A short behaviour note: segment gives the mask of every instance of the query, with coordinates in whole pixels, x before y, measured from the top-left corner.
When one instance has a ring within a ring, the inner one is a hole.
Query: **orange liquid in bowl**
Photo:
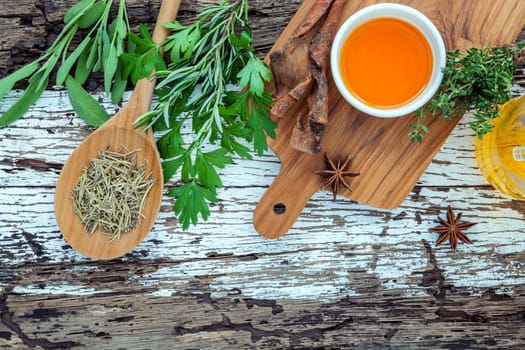
[[[414,26],[404,21],[398,19],[385,17],[371,20],[362,24],[352,31],[343,44],[341,52],[340,68],[343,81],[353,95],[366,104],[378,108],[395,108],[407,104],[419,95],[426,87],[431,77],[433,66],[433,58],[430,46],[423,34]]]

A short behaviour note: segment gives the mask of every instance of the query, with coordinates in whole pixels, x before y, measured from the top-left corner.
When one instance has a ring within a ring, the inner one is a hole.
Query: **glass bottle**
[[[525,96],[521,97],[515,98],[503,105],[500,110],[500,115],[494,119],[494,129],[490,132],[484,135],[481,140],[476,137],[475,151],[477,162],[482,173],[490,184],[498,190],[519,199],[525,199]]]

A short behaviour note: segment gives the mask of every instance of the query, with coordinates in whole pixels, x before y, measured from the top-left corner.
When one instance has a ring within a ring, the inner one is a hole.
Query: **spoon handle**
[[[182,0],[164,0],[161,4],[153,34],[152,38],[155,43],[159,43],[166,39],[167,35],[169,34],[169,30],[164,27],[164,24],[173,22],[176,17],[178,11]]]
[[[137,83],[129,100],[124,108],[128,108],[133,112],[129,113],[124,113],[123,118],[118,118],[118,125],[127,128],[133,128],[133,123],[136,118],[150,110],[151,106],[151,102],[155,86],[155,78],[142,78]],[[157,18],[152,37],[153,41],[157,43],[163,42],[169,33],[169,30],[164,27],[164,24],[173,22],[177,14],[182,0],[163,0]]]

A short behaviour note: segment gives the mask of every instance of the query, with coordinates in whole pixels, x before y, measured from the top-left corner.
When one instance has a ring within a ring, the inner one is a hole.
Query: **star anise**
[[[467,229],[477,224],[477,223],[461,221],[462,212],[455,216],[452,209],[450,204],[447,209],[447,221],[438,216],[438,221],[442,224],[430,229],[428,231],[440,234],[436,242],[436,246],[438,246],[446,240],[449,239],[452,250],[456,251],[458,239],[465,243],[472,244],[472,242],[462,231]]]
[[[350,191],[352,191],[352,188],[345,178],[346,177],[355,177],[361,174],[357,172],[353,172],[346,170],[351,163],[352,158],[351,154],[341,165],[341,159],[337,160],[337,164],[330,159],[325,152],[325,157],[326,163],[329,168],[330,169],[315,171],[315,173],[326,178],[323,182],[323,187],[331,187],[334,202],[341,186],[343,186]]]

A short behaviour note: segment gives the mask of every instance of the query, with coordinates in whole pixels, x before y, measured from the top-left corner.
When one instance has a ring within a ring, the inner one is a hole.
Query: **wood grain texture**
[[[0,349],[400,349],[522,349],[525,339],[523,324],[525,320],[525,203],[493,191],[479,172],[474,157],[474,136],[468,125],[471,116],[465,116],[455,128],[401,206],[392,210],[373,208],[342,197],[334,203],[326,190],[315,193],[288,234],[277,241],[264,239],[253,228],[252,215],[257,202],[281,169],[278,157],[271,152],[249,161],[235,158],[235,164],[220,171],[225,184],[207,222],[183,232],[171,212],[172,201],[165,196],[153,230],[136,249],[117,260],[96,262],[81,256],[65,242],[55,222],[53,207],[54,190],[61,168],[73,150],[93,130],[74,115],[65,91],[48,91],[24,117],[11,126],[0,129],[0,335]],[[459,246],[455,254],[445,245],[435,248],[436,235],[426,231],[436,224],[437,215],[443,216],[447,203],[463,213],[465,220],[480,222],[467,233],[475,244]],[[253,1],[256,33],[265,33],[256,44],[273,42],[301,2],[263,1]],[[516,95],[525,95],[522,66],[516,74],[519,84],[513,90]],[[0,105],[0,114],[21,95],[15,90]],[[99,94],[95,95],[112,115],[120,110]],[[38,1],[12,1],[7,9],[15,13],[26,4]],[[192,8],[194,2],[183,2],[182,9]],[[145,2],[144,9],[159,2]],[[133,9],[137,17],[145,10]]]
[[[173,292],[161,298],[148,294],[154,288],[144,287],[142,295],[132,298],[121,292],[100,294],[89,298],[71,295],[47,298],[43,308],[40,296],[23,297],[12,291],[3,294],[0,300],[0,308],[6,315],[3,337],[11,337],[10,344],[19,342],[19,349],[30,343],[45,349],[59,348],[140,349],[351,349],[489,349],[493,348],[520,349],[525,339],[522,328],[525,290],[520,286],[513,291],[515,298],[506,293],[488,291],[472,299],[468,290],[446,286],[440,273],[430,270],[422,274],[425,294],[413,297],[408,304],[401,290],[385,292],[377,291],[374,298],[343,296],[332,301],[309,300],[265,300],[243,297],[239,290],[230,290],[219,296],[207,288],[206,281],[195,281],[191,284],[203,293],[189,295],[183,292]],[[370,292],[381,284],[372,277],[357,273],[356,277],[366,278],[370,284]],[[418,327],[418,320],[425,319],[425,327]],[[118,281],[108,282],[107,285],[119,285]]]
[[[454,122],[439,119],[438,116],[428,116],[425,122],[429,128],[422,146],[411,144],[408,134],[411,124],[417,122],[417,117],[413,114],[405,117],[388,119],[372,117],[353,108],[343,99],[330,78],[329,83],[329,122],[326,129],[321,153],[313,155],[300,152],[289,146],[298,115],[308,113],[308,104],[302,100],[278,122],[277,138],[269,143],[282,162],[281,172],[261,199],[254,214],[255,227],[260,234],[268,238],[276,238],[286,233],[300,214],[311,195],[321,188],[323,178],[313,172],[324,169],[324,153],[333,159],[344,159],[353,154],[352,171],[360,172],[361,176],[352,179],[352,192],[342,187],[341,194],[358,202],[382,208],[394,208],[402,203],[454,127]],[[463,49],[473,46],[496,45],[514,42],[525,22],[525,1],[494,1],[489,4],[482,0],[456,1],[432,1],[405,0],[395,2],[409,5],[419,10],[434,22],[442,34],[448,50]],[[305,1],[271,51],[280,48],[290,34],[306,17],[314,1]],[[360,9],[379,1],[348,1],[341,17],[341,22]],[[285,207],[284,213],[274,210],[276,206]]]

